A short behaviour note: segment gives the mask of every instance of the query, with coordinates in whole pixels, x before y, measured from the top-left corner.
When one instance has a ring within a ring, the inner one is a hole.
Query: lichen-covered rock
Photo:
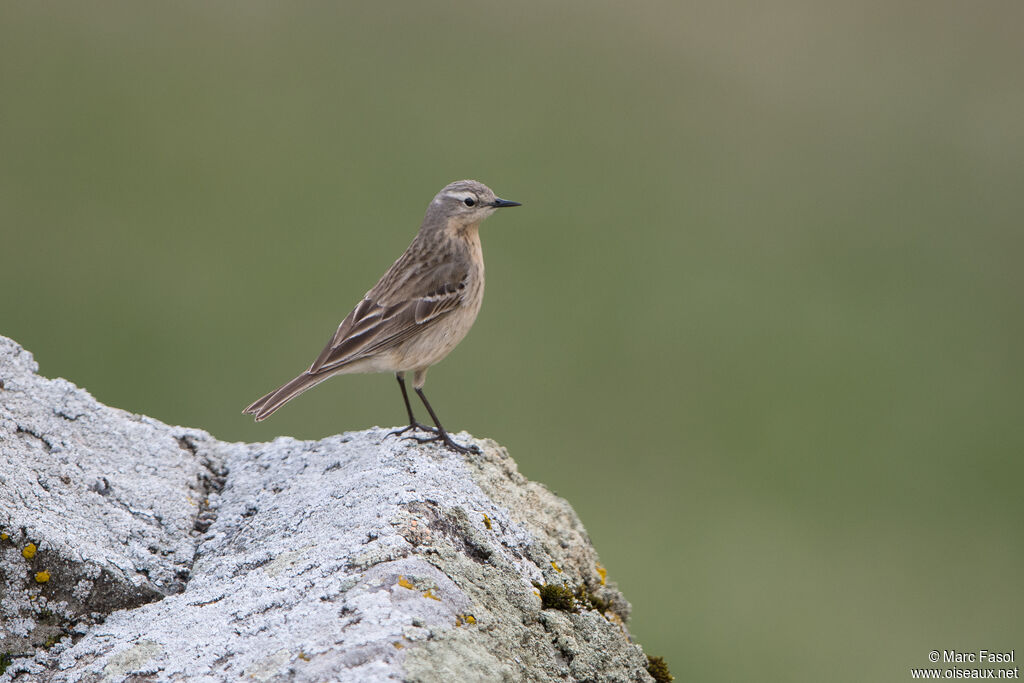
[[[214,488],[223,458],[219,442],[199,430],[172,428],[151,419],[104,406],[68,381],[41,378],[31,355],[9,339],[0,336],[0,652],[15,657],[31,653],[101,615],[119,609],[135,607],[184,590],[197,547],[208,493]]]
[[[224,444],[197,430],[172,427],[106,407],[66,381],[38,378],[30,354],[0,337],[0,529],[9,536],[0,542],[2,593],[0,651],[14,655],[0,681],[239,680],[357,681],[542,680],[647,681],[647,659],[627,633],[628,604],[606,576],[581,524],[568,503],[520,475],[508,454],[494,442],[477,439],[482,455],[465,456],[395,438],[380,428],[308,442],[285,438],[262,444]],[[577,596],[558,609],[544,608],[537,585],[563,584]],[[39,549],[31,560],[21,553],[30,541]],[[35,573],[47,570],[51,579],[39,584]]]

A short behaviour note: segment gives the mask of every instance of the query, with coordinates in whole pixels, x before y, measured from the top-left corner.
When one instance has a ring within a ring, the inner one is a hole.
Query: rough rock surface
[[[508,453],[492,441],[475,440],[483,454],[469,457],[391,437],[380,428],[308,442],[281,437],[270,443],[223,443],[201,431],[167,425],[103,405],[67,381],[41,378],[29,352],[0,336],[0,654],[0,681],[242,680],[352,681],[549,680],[650,681],[643,652],[626,631],[629,605],[605,575],[584,528],[568,503],[520,475]],[[565,609],[543,608],[538,585],[565,585],[580,596]]]

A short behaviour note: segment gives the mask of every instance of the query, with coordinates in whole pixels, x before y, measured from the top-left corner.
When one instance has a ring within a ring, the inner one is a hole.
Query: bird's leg
[[[410,430],[420,430],[437,434],[434,428],[421,424],[415,419],[407,393],[403,372],[397,372],[395,376],[399,384],[409,419],[409,425],[405,428],[394,430],[385,436],[400,435]]]
[[[451,450],[460,453],[469,453],[480,454],[479,448],[474,445],[466,447],[458,444],[452,440],[441,424],[437,416],[424,394],[421,388],[414,386],[414,389],[428,411],[437,428],[434,436],[425,438],[413,436],[403,438],[415,440],[420,443],[426,443],[440,441]]]

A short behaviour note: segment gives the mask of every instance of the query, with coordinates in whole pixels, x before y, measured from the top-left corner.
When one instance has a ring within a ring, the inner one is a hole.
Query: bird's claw
[[[449,449],[455,452],[463,454],[474,454],[478,455],[482,452],[476,445],[464,446],[458,444],[451,439],[445,431],[432,437],[427,437],[407,436],[402,438],[406,440],[413,440],[421,444],[436,442],[441,442]]]
[[[391,436],[400,436],[410,430],[421,430],[435,435],[438,431],[434,428],[414,421],[406,427],[394,430],[388,433],[384,438]],[[407,439],[412,437],[403,437]]]

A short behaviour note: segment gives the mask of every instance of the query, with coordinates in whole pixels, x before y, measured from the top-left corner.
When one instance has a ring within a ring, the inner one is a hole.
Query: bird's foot
[[[436,442],[442,442],[448,449],[461,454],[475,454],[479,455],[481,451],[476,445],[463,446],[453,441],[445,431],[441,431],[434,436],[422,438],[415,436],[402,437],[408,440],[414,440],[421,444]]]
[[[419,430],[434,434],[438,434],[435,428],[422,424],[417,421],[414,421],[404,428],[394,430],[388,433],[384,438],[391,436],[399,436],[411,430]]]

